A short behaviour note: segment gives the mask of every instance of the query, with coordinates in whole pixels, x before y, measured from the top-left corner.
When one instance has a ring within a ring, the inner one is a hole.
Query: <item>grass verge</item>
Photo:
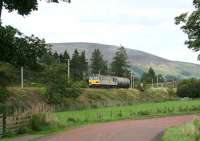
[[[38,132],[34,132],[31,134],[36,135],[41,134],[45,136],[68,130],[79,127],[83,125],[93,124],[98,123],[114,121],[129,119],[143,119],[157,117],[163,117],[167,116],[180,115],[193,114],[200,113],[200,100],[182,100],[178,101],[172,101],[153,103],[143,103],[137,104],[130,106],[115,107],[86,110],[75,111],[71,111],[52,113],[47,113],[53,117],[53,123],[61,125],[62,128],[50,128],[46,130]],[[8,141],[6,140],[4,139],[3,141]],[[7,140],[10,141],[9,139]]]
[[[68,111],[64,112],[52,113],[57,119],[59,123],[59,124],[67,126],[74,126],[88,124],[102,122],[114,121],[118,120],[129,119],[140,119],[154,117],[159,117],[175,115],[181,115],[186,114],[199,113],[200,111],[200,100],[187,100],[185,101],[169,101],[165,102],[151,103],[137,104],[130,106],[116,107],[87,110],[77,111]]]
[[[193,122],[185,124],[181,126],[167,129],[162,139],[162,141],[200,141],[200,120],[194,120]]]

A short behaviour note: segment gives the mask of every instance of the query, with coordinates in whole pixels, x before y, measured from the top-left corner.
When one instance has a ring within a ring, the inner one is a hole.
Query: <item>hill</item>
[[[138,77],[142,75],[144,71],[147,71],[149,67],[153,67],[156,72],[162,74],[168,78],[168,79],[176,77],[181,79],[188,78],[196,77],[200,78],[200,69],[200,65],[189,63],[174,61],[168,60],[148,53],[132,49],[127,48],[128,60],[130,64],[132,69]],[[53,50],[62,53],[66,50],[68,51],[71,56],[75,49],[79,49],[77,50],[82,51],[84,50],[86,53],[87,59],[90,59],[91,55],[94,50],[98,48],[101,51],[104,56],[105,60],[106,60],[110,63],[115,54],[116,51],[119,46],[108,45],[92,43],[76,42],[72,43],[51,43],[52,47]]]

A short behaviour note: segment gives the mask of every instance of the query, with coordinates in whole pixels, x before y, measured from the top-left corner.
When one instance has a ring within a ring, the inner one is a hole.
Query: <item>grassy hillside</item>
[[[44,94],[45,94],[46,90],[45,88],[41,88],[39,87],[35,88],[33,87],[29,87],[22,89],[18,87],[9,87],[8,90],[10,93],[9,98],[7,102],[8,103],[13,104],[11,105],[15,105],[16,108],[21,106],[26,107],[39,104],[40,103],[46,103],[46,98]]]
[[[137,76],[141,76],[143,72],[147,70],[150,66],[154,68],[157,73],[160,73],[166,76],[174,76],[180,78],[184,78],[199,77],[200,79],[200,71],[196,71],[200,69],[200,65],[189,63],[180,62],[172,61],[153,55],[148,53],[132,49],[127,49],[128,59],[131,66]],[[59,53],[63,53],[65,49],[66,50],[68,51],[71,56],[73,52],[76,48],[81,51],[85,50],[87,58],[88,59],[90,58],[93,51],[97,48],[101,51],[104,56],[105,59],[110,63],[116,51],[119,46],[108,45],[91,43],[52,43],[52,49],[58,51]]]
[[[173,91],[169,91],[168,89],[162,88],[156,89],[152,88],[145,91],[146,92],[141,92],[135,89],[82,89],[82,93],[83,93],[78,99],[78,103],[79,103],[83,104],[81,106],[90,108],[103,107],[117,106],[130,105],[135,103],[144,102],[157,101],[161,101],[173,99],[175,98],[175,92]]]

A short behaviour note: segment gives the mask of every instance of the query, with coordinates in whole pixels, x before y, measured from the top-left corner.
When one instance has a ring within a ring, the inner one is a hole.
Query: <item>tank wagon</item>
[[[109,76],[94,74],[95,75],[90,75],[89,78],[89,87],[94,88],[102,88],[100,87],[105,88],[129,88],[130,86],[130,80],[127,78],[113,76]]]

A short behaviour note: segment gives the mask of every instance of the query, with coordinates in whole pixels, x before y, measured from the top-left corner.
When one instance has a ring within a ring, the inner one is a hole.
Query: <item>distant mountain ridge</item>
[[[149,67],[153,67],[156,72],[166,76],[169,77],[175,77],[183,79],[186,78],[190,78],[194,77],[196,78],[200,78],[200,69],[200,65],[195,64],[168,60],[145,52],[133,49],[126,48],[128,56],[128,60],[132,69],[137,76],[141,76],[145,70],[146,71],[147,71]],[[66,49],[71,56],[76,48],[80,51],[85,51],[87,59],[90,59],[91,55],[94,50],[95,49],[99,49],[102,53],[104,55],[104,59],[108,61],[110,63],[115,54],[116,51],[119,47],[120,46],[108,45],[94,43],[76,42],[73,42],[69,43],[50,43],[52,46],[52,50],[62,53],[63,53]]]

